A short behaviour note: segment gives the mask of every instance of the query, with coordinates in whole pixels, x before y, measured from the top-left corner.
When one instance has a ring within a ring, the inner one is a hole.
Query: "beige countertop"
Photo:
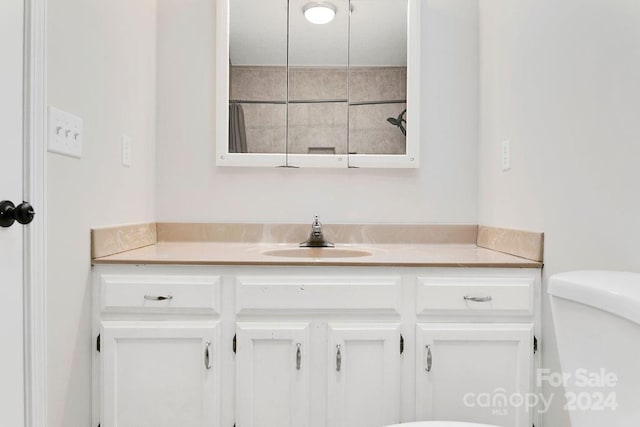
[[[288,243],[281,244],[235,242],[158,242],[158,243],[94,259],[93,264],[145,264],[210,265],[336,266],[387,266],[410,267],[487,267],[510,268],[541,268],[543,263],[480,247],[475,244],[376,244],[336,245],[337,249],[363,250],[372,253],[368,256],[340,258],[318,257],[312,252],[310,257],[290,257],[272,256],[264,253],[271,250],[296,249],[297,245]],[[306,249],[310,251],[318,251],[318,249]],[[321,249],[321,251],[331,251],[331,249]]]

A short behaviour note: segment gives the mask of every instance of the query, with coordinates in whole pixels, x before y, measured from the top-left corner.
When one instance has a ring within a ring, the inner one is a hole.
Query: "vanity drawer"
[[[236,278],[236,313],[245,313],[267,311],[342,311],[347,310],[351,312],[360,310],[380,312],[388,312],[399,313],[400,307],[400,276],[376,277],[359,276],[355,277],[342,276],[240,276]]]
[[[416,303],[416,310],[418,314],[437,314],[508,315],[534,315],[534,298],[535,278],[501,277],[484,277],[480,278],[468,277],[418,277]]]
[[[185,276],[173,275],[169,276],[143,275],[102,275],[100,283],[101,289],[101,312],[134,312],[165,313],[176,312],[183,313],[188,312],[212,314],[219,313],[220,295],[220,276]]]

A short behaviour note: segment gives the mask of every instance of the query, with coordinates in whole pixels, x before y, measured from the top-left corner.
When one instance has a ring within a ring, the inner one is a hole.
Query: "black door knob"
[[[0,202],[0,227],[11,227],[16,221],[21,224],[25,225],[31,223],[35,217],[35,212],[32,206],[26,202],[21,203],[17,207],[10,201],[5,200],[5,201]]]

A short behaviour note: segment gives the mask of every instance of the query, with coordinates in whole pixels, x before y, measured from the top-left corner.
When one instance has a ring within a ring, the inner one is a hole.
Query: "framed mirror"
[[[217,43],[216,157],[219,166],[324,167],[345,168],[350,167],[419,168],[420,54],[420,23],[419,0],[218,0]]]

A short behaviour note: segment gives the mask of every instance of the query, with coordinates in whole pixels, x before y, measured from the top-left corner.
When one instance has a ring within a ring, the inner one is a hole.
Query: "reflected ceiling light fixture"
[[[330,22],[334,19],[336,12],[336,7],[332,3],[326,2],[312,2],[307,4],[303,8],[303,12],[306,19],[310,22],[314,24],[326,24]]]

